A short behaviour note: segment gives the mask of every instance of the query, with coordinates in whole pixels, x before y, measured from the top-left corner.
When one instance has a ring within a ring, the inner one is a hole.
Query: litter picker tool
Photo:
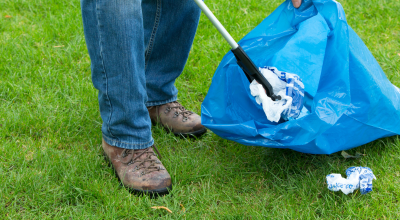
[[[231,50],[236,58],[238,64],[245,74],[250,83],[255,80],[262,85],[266,92],[267,96],[269,96],[273,101],[282,99],[281,97],[273,93],[273,89],[271,85],[265,77],[261,74],[259,70],[252,61],[239,44],[236,43],[236,42],[210,10],[205,3],[201,0],[194,0],[199,7],[225,39],[230,45],[232,49]]]

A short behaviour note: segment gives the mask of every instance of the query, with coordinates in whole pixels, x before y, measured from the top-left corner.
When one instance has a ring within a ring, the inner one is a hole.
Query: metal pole
[[[203,12],[209,19],[217,29],[230,45],[233,50],[237,48],[238,48],[238,44],[236,42],[219,21],[205,4],[202,0],[194,0]]]

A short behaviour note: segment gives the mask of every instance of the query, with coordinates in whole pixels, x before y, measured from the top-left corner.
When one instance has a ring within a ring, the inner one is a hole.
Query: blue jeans
[[[92,79],[94,86],[99,92],[98,97],[101,117],[103,121],[102,132],[104,140],[110,145],[129,149],[143,149],[153,145],[154,141],[151,134],[151,121],[146,107],[165,104],[177,100],[177,90],[174,84],[177,77],[181,74],[186,63],[198,24],[200,13],[198,6],[191,0],[81,0],[83,23],[86,42],[91,61]]]

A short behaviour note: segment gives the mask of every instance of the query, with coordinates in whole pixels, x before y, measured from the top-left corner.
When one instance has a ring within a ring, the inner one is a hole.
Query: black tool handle
[[[250,83],[255,79],[257,82],[261,84],[266,91],[267,96],[269,96],[273,101],[277,100],[281,100],[281,97],[276,95],[273,93],[273,89],[271,85],[265,77],[261,74],[259,70],[245,52],[241,47],[240,45],[235,49],[231,50],[235,56],[237,60],[238,65],[239,65],[246,75]]]

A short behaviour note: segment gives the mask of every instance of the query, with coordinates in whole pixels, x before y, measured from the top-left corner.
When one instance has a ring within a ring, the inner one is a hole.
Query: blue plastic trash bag
[[[340,3],[333,0],[304,0],[299,10],[293,7],[291,0],[287,0],[245,37],[239,43],[258,67],[273,66],[283,71],[297,74],[303,81],[305,90],[304,107],[300,115],[296,120],[282,121],[275,123],[268,121],[261,107],[250,93],[248,80],[237,64],[232,51],[226,54],[215,73],[208,93],[202,105],[201,123],[221,137],[243,144],[279,148],[287,148],[306,153],[327,154],[356,147],[380,138],[400,134],[400,89],[391,84],[375,59],[362,41],[347,23],[344,11]]]

